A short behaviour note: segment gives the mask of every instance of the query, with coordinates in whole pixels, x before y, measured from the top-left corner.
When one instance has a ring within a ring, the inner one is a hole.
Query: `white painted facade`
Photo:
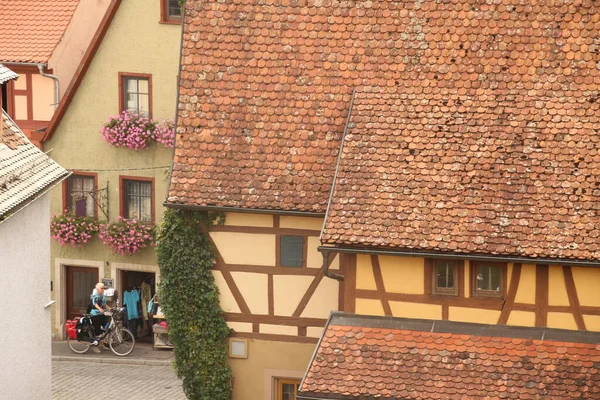
[[[10,400],[33,399],[40,400],[51,399],[51,318],[50,295],[50,217],[49,194],[44,194],[23,209],[0,224],[0,400]]]

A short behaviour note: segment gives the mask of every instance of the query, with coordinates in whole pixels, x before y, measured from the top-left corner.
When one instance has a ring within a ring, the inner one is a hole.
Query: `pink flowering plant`
[[[94,217],[80,217],[66,211],[64,214],[57,214],[52,216],[50,229],[51,233],[51,237],[62,245],[81,246],[89,241],[99,230],[99,223]]]
[[[155,245],[154,233],[155,229],[154,225],[141,222],[134,219],[127,219],[119,217],[116,221],[100,225],[99,236],[105,244],[109,246],[113,252],[123,255],[131,255],[150,245],[151,246]]]
[[[101,130],[103,136],[105,141],[117,147],[123,147],[136,150],[148,148],[153,142],[157,142],[168,148],[174,147],[175,127],[172,121],[163,120],[159,122],[137,114],[131,114],[124,110],[120,115],[110,117],[104,125]]]

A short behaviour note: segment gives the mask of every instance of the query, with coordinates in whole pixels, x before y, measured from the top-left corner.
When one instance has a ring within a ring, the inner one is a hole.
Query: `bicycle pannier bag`
[[[66,330],[67,336],[71,339],[77,339],[77,333],[76,326],[80,318],[77,317],[73,320],[67,320],[66,323]]]

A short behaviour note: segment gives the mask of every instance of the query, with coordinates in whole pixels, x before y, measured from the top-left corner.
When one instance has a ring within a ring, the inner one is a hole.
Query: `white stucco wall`
[[[51,399],[51,362],[50,307],[44,308],[50,299],[50,272],[49,195],[44,195],[0,225],[0,399],[7,400],[34,399],[38,400]]]

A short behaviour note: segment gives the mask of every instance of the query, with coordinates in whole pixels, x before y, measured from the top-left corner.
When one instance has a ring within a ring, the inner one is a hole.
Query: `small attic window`
[[[180,24],[182,17],[182,9],[179,4],[179,0],[161,0],[161,23],[169,23]]]

